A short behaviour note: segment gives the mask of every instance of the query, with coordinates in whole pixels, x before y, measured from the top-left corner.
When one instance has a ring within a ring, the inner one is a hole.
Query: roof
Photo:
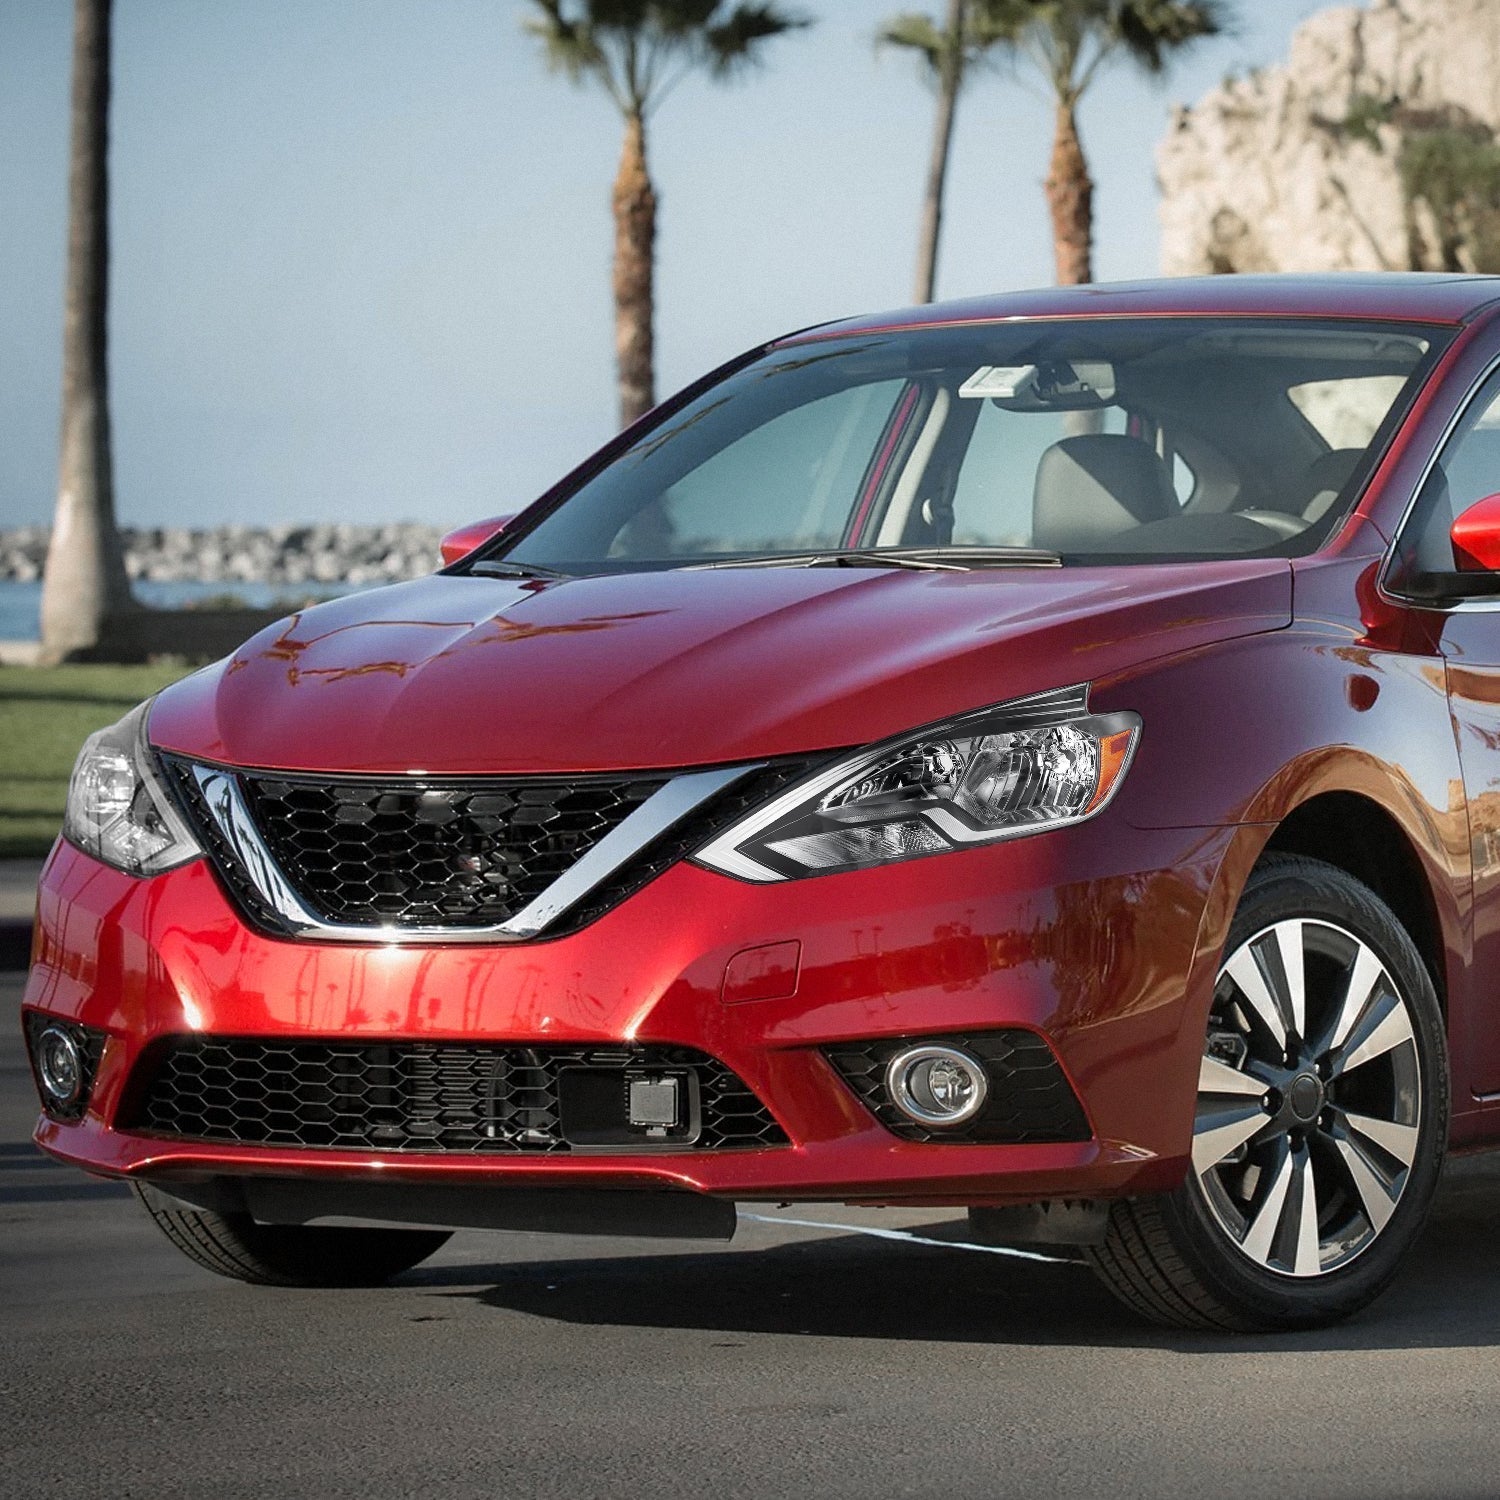
[[[1327,273],[1323,274],[1233,275],[1162,279],[1035,289],[941,303],[827,323],[792,336],[805,339],[900,328],[1025,318],[1150,315],[1313,316],[1460,324],[1500,298],[1500,276],[1429,273]]]

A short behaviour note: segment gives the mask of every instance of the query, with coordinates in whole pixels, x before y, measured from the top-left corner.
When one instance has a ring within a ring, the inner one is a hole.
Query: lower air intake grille
[[[1084,1113],[1049,1045],[1039,1036],[1023,1029],[967,1035],[912,1037],[842,1044],[825,1049],[829,1059],[851,1089],[889,1131],[903,1138],[915,1141],[1002,1144],[1075,1142],[1089,1140],[1090,1132]],[[891,1101],[885,1087],[885,1070],[892,1057],[917,1043],[949,1044],[972,1054],[984,1065],[989,1081],[988,1099],[980,1114],[963,1126],[950,1129],[930,1129],[908,1118]]]
[[[193,1038],[171,1042],[152,1056],[134,1127],[184,1139],[384,1151],[491,1153],[560,1153],[583,1148],[724,1150],[784,1145],[787,1136],[738,1076],[716,1060],[691,1049],[668,1047],[516,1047],[410,1043],[376,1045]],[[631,1126],[630,1113],[643,1088],[653,1100],[670,1099],[678,1122]]]

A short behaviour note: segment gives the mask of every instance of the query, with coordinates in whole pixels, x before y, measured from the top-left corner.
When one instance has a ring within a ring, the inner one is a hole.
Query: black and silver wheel
[[[246,1214],[217,1212],[199,1208],[172,1197],[147,1184],[131,1184],[138,1199],[166,1238],[183,1254],[202,1267],[226,1277],[259,1285],[334,1288],[378,1285],[430,1257],[451,1237],[449,1231],[389,1228],[261,1224]]]
[[[1334,1321],[1368,1304],[1388,1283],[1423,1222],[1438,1180],[1448,1121],[1447,1064],[1441,1018],[1430,978],[1407,933],[1374,894],[1338,869],[1310,860],[1271,856],[1253,875],[1234,921],[1215,989],[1200,1068],[1189,1179],[1173,1195],[1115,1205],[1106,1243],[1090,1256],[1107,1285],[1132,1306],[1162,1322],[1243,1329],[1307,1327]]]

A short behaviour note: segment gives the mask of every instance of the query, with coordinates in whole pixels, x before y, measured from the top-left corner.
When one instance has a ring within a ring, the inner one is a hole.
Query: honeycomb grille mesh
[[[310,909],[326,922],[344,926],[474,929],[500,925],[525,907],[669,779],[666,773],[638,777],[429,781],[238,773],[237,777],[260,833],[283,875]],[[816,758],[769,763],[713,796],[640,850],[546,929],[549,937],[572,932],[596,919],[705,842],[721,828],[810,771]],[[285,924],[221,833],[199,793],[191,762],[163,754],[167,777],[227,890],[250,919],[267,932],[285,932]]]
[[[1042,1037],[1022,1029],[979,1034],[893,1039],[837,1045],[824,1049],[831,1063],[883,1126],[901,1138],[926,1142],[964,1142],[998,1144],[1077,1142],[1091,1139],[1086,1117],[1050,1046]],[[884,1087],[885,1068],[897,1053],[920,1043],[956,1046],[972,1054],[985,1066],[990,1088],[984,1109],[963,1127],[933,1130],[910,1119],[893,1105]]]
[[[631,1149],[724,1150],[784,1145],[787,1137],[753,1092],[724,1064],[692,1049],[665,1047],[508,1047],[459,1044],[356,1044],[195,1038],[175,1041],[158,1053],[149,1070],[136,1115],[136,1128],[185,1139],[261,1145],[324,1147],[382,1151],[488,1153],[558,1153],[578,1149],[563,1135],[560,1078],[570,1068],[619,1073],[623,1087],[628,1071],[667,1068],[695,1075],[702,1120],[693,1142],[640,1140]]]
[[[587,851],[660,787],[660,781],[493,782],[458,784],[374,782],[362,779],[325,781],[246,775],[241,780],[253,817],[278,865],[313,908],[331,921],[351,925],[476,926],[502,923],[538,896]]]

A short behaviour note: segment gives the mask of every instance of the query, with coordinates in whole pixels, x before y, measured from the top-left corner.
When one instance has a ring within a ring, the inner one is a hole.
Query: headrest
[[[1365,453],[1363,448],[1332,449],[1321,455],[1309,466],[1303,484],[1300,512],[1306,520],[1315,521],[1321,519],[1348,482]]]
[[[1033,515],[1033,545],[1064,552],[1106,550],[1111,539],[1140,525],[1168,518],[1178,510],[1167,465],[1154,449],[1140,439],[1118,434],[1089,434],[1065,438],[1043,452],[1035,476]]]

